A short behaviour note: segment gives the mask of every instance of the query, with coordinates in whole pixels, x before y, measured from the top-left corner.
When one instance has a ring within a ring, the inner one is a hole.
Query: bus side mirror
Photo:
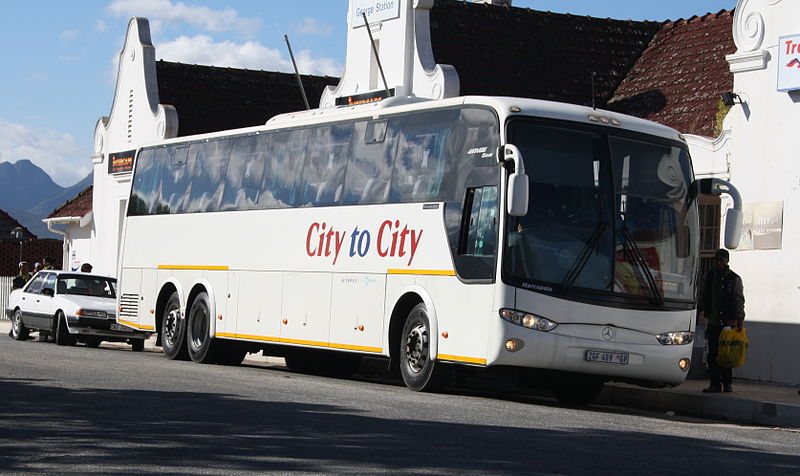
[[[509,176],[508,181],[507,210],[509,215],[514,216],[526,216],[528,209],[529,187],[529,181],[524,169],[524,163],[520,152],[517,147],[511,144],[507,144],[500,147],[497,155],[502,163],[513,162],[514,166],[514,172]]]
[[[735,249],[739,246],[743,221],[742,201],[740,193],[730,182],[716,178],[707,178],[698,180],[699,193],[718,195],[724,193],[730,195],[733,201],[733,208],[727,210],[724,237],[725,247],[729,249]]]

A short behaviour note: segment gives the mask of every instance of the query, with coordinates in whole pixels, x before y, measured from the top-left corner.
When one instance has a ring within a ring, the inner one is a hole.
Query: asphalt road
[[[415,394],[396,383],[322,378],[256,365],[229,367],[170,361],[157,352],[133,353],[129,347],[92,349],[80,346],[67,348],[33,341],[17,342],[0,335],[0,473],[188,474],[295,473],[522,474],[695,474],[716,471],[738,474],[800,474],[800,431],[742,426],[595,405],[583,408],[563,407],[550,398],[458,390],[440,394]]]

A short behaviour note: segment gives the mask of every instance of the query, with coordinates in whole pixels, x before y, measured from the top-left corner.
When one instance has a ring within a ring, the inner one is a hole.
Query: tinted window
[[[267,160],[267,168],[269,172],[265,177],[261,195],[258,202],[260,208],[269,208],[293,206],[298,199],[297,194],[301,169],[302,170],[309,133],[309,129],[298,129],[289,131],[280,132],[271,134],[268,145]]]
[[[128,216],[145,215],[155,212],[155,205],[158,201],[160,193],[160,188],[161,176],[160,165],[156,159],[157,151],[166,150],[162,147],[157,149],[145,149],[140,152],[136,160],[136,168],[132,186],[132,193],[129,203],[128,212]]]
[[[358,122],[354,126],[353,152],[347,168],[344,203],[350,204],[357,203],[382,203],[388,200],[396,141],[398,131],[396,127],[389,129],[387,120]]]
[[[223,138],[192,144],[189,149],[189,158],[188,163],[192,164],[191,173],[185,205],[185,212],[192,212],[217,211],[221,201],[225,184],[225,177],[232,140]]]
[[[343,188],[345,171],[350,154],[350,147],[352,138],[353,124],[349,123],[318,127],[312,130],[308,145],[301,183],[302,195],[297,205],[301,206],[314,205],[332,205],[339,201]]]
[[[261,134],[237,137],[233,141],[225,179],[225,184],[221,206],[221,210],[244,210],[257,208],[265,169],[267,145],[269,134]]]

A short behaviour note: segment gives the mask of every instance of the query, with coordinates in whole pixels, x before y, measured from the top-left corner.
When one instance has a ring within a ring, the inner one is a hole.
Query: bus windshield
[[[693,302],[695,295],[698,230],[697,206],[691,191],[692,173],[687,149],[664,140],[616,134],[606,129],[573,128],[525,120],[516,120],[509,123],[508,139],[521,150],[530,183],[528,215],[521,217],[509,217],[503,271],[505,280],[520,287],[565,295],[578,294],[623,299],[630,304],[641,302],[659,306],[679,302]]]

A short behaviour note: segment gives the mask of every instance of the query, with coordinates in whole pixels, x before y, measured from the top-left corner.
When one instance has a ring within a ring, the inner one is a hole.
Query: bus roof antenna
[[[288,49],[293,65],[298,84],[300,89],[305,106],[306,110],[311,110],[301,78],[298,70],[292,50],[287,34],[283,36],[287,45]]]
[[[369,36],[372,51],[375,57],[377,64],[383,83],[385,90],[385,94],[387,98],[390,94],[382,66],[375,43],[367,18],[366,13],[362,11],[362,16],[366,30]]]

